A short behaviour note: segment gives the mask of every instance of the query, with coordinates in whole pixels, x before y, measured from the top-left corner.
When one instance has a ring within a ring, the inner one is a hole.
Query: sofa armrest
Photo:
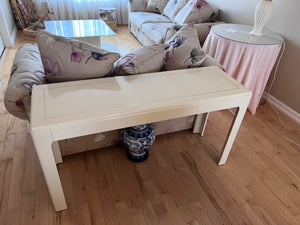
[[[44,74],[44,68],[42,64],[40,54],[37,45],[33,44],[25,44],[18,49],[13,62],[10,78],[5,92],[4,101],[7,111],[13,115],[22,119],[29,119],[30,110],[31,96],[32,87],[35,83],[37,85],[47,83]]]

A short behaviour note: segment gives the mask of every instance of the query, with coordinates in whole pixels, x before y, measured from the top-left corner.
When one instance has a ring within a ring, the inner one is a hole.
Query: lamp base
[[[255,11],[254,25],[253,29],[250,33],[251,35],[256,36],[262,36],[263,34],[262,32],[263,28],[270,17],[272,13],[273,6],[273,2],[269,0],[261,0],[257,5]]]
[[[256,32],[253,30],[249,32],[250,35],[257,36],[263,36],[263,33],[261,32]]]

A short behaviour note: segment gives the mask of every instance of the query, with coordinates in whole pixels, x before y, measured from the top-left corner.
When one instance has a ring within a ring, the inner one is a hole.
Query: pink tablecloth
[[[271,45],[257,45],[238,42],[229,40],[216,35],[211,30],[203,46],[204,51],[213,57],[223,65],[226,72],[246,87],[252,91],[252,97],[250,102],[248,108],[252,114],[255,114],[266,85],[270,74],[275,63],[281,48],[281,44]]]

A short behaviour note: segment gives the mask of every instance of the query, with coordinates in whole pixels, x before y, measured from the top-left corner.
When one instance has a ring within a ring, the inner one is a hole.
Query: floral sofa
[[[163,43],[177,31],[183,24],[194,23],[198,33],[199,40],[201,45],[204,43],[206,37],[209,32],[212,25],[219,23],[215,21],[219,10],[211,6],[204,0],[129,0],[129,31],[144,45],[155,43]]]
[[[203,66],[220,66],[217,62],[201,50],[196,30],[193,26],[183,26],[166,44],[153,44],[148,46],[144,46],[121,57],[118,53],[109,52],[87,43],[58,36],[52,35],[44,31],[37,31],[37,44],[26,44],[20,47],[17,52],[12,66],[10,79],[5,93],[4,102],[7,110],[13,115],[19,118],[29,120],[30,114],[31,93],[33,85],[40,85],[55,82],[65,82],[71,80],[75,80],[97,78],[108,76],[113,76],[158,72],[162,70],[170,70]],[[78,152],[95,149],[117,143],[121,140],[121,134],[120,130],[116,130],[98,134],[60,141],[62,155],[72,154]],[[194,121],[194,115],[189,117],[181,118],[155,123],[154,127],[157,135],[187,129],[192,128]]]

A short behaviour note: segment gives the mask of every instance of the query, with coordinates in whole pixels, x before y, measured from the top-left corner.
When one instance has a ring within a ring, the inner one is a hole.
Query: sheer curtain
[[[52,12],[53,10],[53,19],[56,20],[82,19],[99,19],[99,7],[112,7],[116,8],[117,12],[117,16],[118,24],[128,24],[128,11],[127,4],[128,0],[48,0],[48,4]],[[46,1],[44,0],[36,0],[39,1]]]

